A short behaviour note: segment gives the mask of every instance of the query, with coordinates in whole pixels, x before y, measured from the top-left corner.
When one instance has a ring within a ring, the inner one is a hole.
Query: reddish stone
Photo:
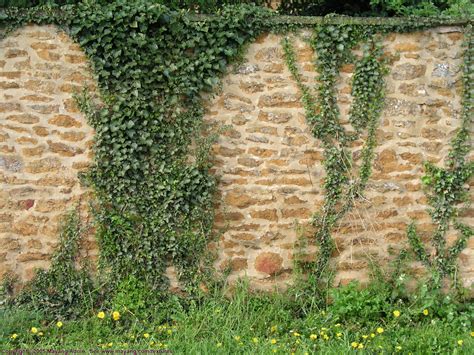
[[[36,200],[30,199],[25,200],[19,201],[19,207],[20,205],[22,209],[29,210],[34,205],[35,201]]]
[[[282,265],[283,259],[279,254],[272,252],[263,252],[257,256],[254,266],[257,271],[271,275],[275,275],[282,270]]]

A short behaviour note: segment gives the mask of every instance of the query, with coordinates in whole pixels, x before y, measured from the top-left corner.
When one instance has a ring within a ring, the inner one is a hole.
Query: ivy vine
[[[435,253],[429,253],[416,230],[416,225],[412,221],[407,230],[407,235],[412,249],[415,255],[431,272],[434,287],[439,287],[441,279],[449,275],[456,282],[457,258],[466,245],[468,239],[474,235],[474,229],[459,220],[460,206],[469,203],[468,183],[474,173],[474,162],[467,160],[471,149],[471,126],[474,109],[474,72],[473,68],[474,56],[474,32],[471,25],[467,25],[464,32],[465,38],[464,43],[465,47],[463,71],[463,93],[462,102],[461,125],[451,144],[451,149],[448,155],[446,168],[438,167],[427,161],[424,165],[426,174],[422,178],[428,198],[428,202],[431,208],[428,210],[435,225],[435,231],[430,237],[431,246]],[[453,227],[458,233],[458,237],[452,245],[448,246],[446,239],[447,233]]]
[[[254,38],[268,27],[264,20],[270,16],[270,11],[254,6],[226,6],[217,17],[197,20],[184,11],[175,11],[153,1],[141,0],[119,0],[108,3],[89,1],[61,8],[61,12],[47,7],[24,10],[8,9],[3,27],[5,32],[26,23],[54,23],[62,26],[81,46],[90,60],[100,91],[100,100],[88,93],[77,96],[80,109],[84,112],[95,131],[94,163],[84,180],[95,190],[96,202],[94,211],[100,255],[99,261],[105,285],[112,291],[131,278],[144,282],[154,291],[168,290],[168,280],[164,273],[167,266],[174,265],[183,284],[188,290],[197,289],[201,276],[200,264],[208,243],[212,237],[213,199],[216,181],[209,171],[209,162],[202,148],[210,144],[190,144],[199,137],[208,136],[202,124],[203,111],[201,93],[213,89],[232,60],[239,57],[244,44]]]
[[[318,74],[317,78],[316,95],[312,95],[310,88],[304,84],[296,65],[294,49],[289,39],[285,38],[283,42],[285,57],[290,71],[302,93],[302,100],[308,122],[312,128],[313,135],[322,142],[324,153],[323,163],[326,173],[324,184],[325,196],[323,208],[314,215],[313,222],[317,231],[314,237],[319,250],[318,257],[311,266],[315,279],[322,279],[334,249],[334,244],[331,234],[336,224],[352,207],[357,199],[362,196],[370,175],[376,140],[375,134],[384,101],[384,75],[388,72],[382,59],[383,51],[374,26],[342,25],[321,25],[316,28],[310,43],[316,54],[315,67]],[[361,59],[357,61],[352,81],[352,94],[354,98],[349,117],[354,131],[349,131],[342,126],[339,119],[340,114],[337,102],[336,82],[342,65],[356,61],[352,51],[359,43],[363,43],[363,54]],[[350,143],[364,135],[366,136],[361,156],[361,164],[357,175],[355,176],[349,147]]]

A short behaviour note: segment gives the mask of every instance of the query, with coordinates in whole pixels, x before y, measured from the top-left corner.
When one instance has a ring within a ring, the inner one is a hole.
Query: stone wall
[[[232,267],[231,279],[247,275],[254,286],[266,289],[290,281],[295,255],[300,252],[303,259],[314,260],[316,250],[310,243],[303,248],[295,248],[295,242],[313,233],[308,223],[312,214],[322,206],[324,195],[322,189],[324,170],[322,166],[323,152],[320,143],[312,135],[306,122],[297,87],[284,62],[279,35],[264,35],[249,47],[243,64],[235,68],[224,78],[222,91],[209,102],[206,120],[212,124],[224,124],[230,127],[215,146],[215,172],[220,178],[215,230],[222,235],[215,248],[218,252],[216,268]],[[352,279],[367,280],[370,261],[382,266],[391,259],[390,250],[398,250],[407,245],[406,226],[414,219],[425,242],[433,229],[420,179],[423,175],[422,162],[426,160],[442,165],[449,149],[449,142],[459,125],[461,83],[462,35],[459,28],[445,27],[417,33],[390,35],[384,42],[385,51],[390,63],[391,71],[387,78],[386,104],[377,133],[378,142],[373,172],[366,193],[366,200],[359,203],[339,224],[333,235],[336,241],[336,252],[332,261],[337,270],[336,283],[345,283]],[[303,32],[295,42],[299,65],[308,86],[316,84],[312,50],[302,38],[311,34]],[[351,64],[342,68],[338,99],[342,121],[349,129],[348,112],[351,101],[350,84],[354,69]],[[474,283],[474,238],[460,256],[461,275],[467,285]],[[356,141],[352,148],[356,172],[363,141]],[[414,272],[423,272],[421,265],[414,263]],[[468,210],[464,218],[473,217],[473,210]],[[449,235],[450,243],[456,235]]]
[[[87,193],[79,183],[78,172],[86,168],[91,159],[91,147],[93,131],[75,105],[72,94],[85,86],[93,87],[86,59],[80,48],[64,33],[51,26],[28,26],[11,34],[0,42],[0,273],[0,278],[7,272],[13,272],[22,280],[30,280],[36,267],[47,267],[49,258],[58,240],[58,230],[65,212],[72,209]]]
[[[303,258],[313,259],[316,251],[312,245],[295,249],[295,243],[313,232],[308,224],[311,216],[323,203],[322,183],[324,178],[322,150],[306,123],[299,92],[283,60],[279,35],[263,35],[249,47],[243,64],[229,70],[217,95],[209,99],[205,119],[208,123],[229,126],[214,147],[215,161],[214,173],[219,177],[215,229],[220,235],[219,242],[211,246],[217,251],[216,268],[232,267],[231,279],[247,275],[255,287],[268,288],[290,282],[295,254],[303,252]],[[2,188],[0,194],[0,276],[11,270],[23,280],[31,278],[34,268],[47,266],[49,257],[57,241],[59,223],[65,212],[86,197],[87,191],[80,185],[77,175],[91,160],[92,130],[74,105],[72,93],[84,86],[94,87],[84,54],[65,34],[50,26],[30,26],[17,31],[0,42],[0,173]],[[387,79],[387,99],[380,125],[373,173],[365,197],[339,224],[333,235],[338,246],[332,262],[337,270],[336,282],[344,283],[352,279],[367,280],[369,261],[382,265],[391,259],[390,248],[398,250],[407,244],[405,228],[413,218],[425,239],[433,228],[420,182],[424,159],[442,165],[449,148],[449,142],[459,125],[462,51],[462,34],[457,27],[445,27],[419,33],[390,35],[384,42],[391,69]],[[299,66],[308,85],[314,85],[313,52],[302,39],[309,34],[303,32],[296,42]],[[354,68],[348,65],[343,68],[339,88],[339,100],[342,121],[349,128],[347,115],[351,100],[350,83]],[[460,258],[461,274],[466,284],[474,283],[474,240],[470,240]],[[352,148],[356,171],[363,141],[356,141]],[[92,240],[88,240],[87,249],[93,258],[97,253]],[[465,222],[474,214],[470,209],[464,216]],[[414,272],[422,272],[421,265],[414,263]]]

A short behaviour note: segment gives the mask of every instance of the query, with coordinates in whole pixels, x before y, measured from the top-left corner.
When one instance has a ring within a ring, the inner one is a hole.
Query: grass
[[[325,306],[305,305],[286,294],[258,294],[250,292],[244,285],[238,287],[231,298],[224,297],[223,289],[198,300],[184,301],[174,297],[134,314],[125,307],[121,309],[108,308],[85,311],[83,317],[76,320],[48,319],[47,315],[22,309],[5,307],[0,310],[0,350],[23,349],[78,349],[82,350],[149,349],[167,349],[176,354],[292,354],[342,354],[356,352],[390,354],[399,352],[405,354],[474,354],[473,311],[472,303],[457,303],[445,295],[434,299],[431,294],[403,301],[392,299],[388,288],[372,287],[362,290],[354,284],[331,291],[332,301]],[[120,320],[113,320],[112,311],[120,311]],[[96,315],[101,311],[105,311],[105,319],[99,319]],[[37,334],[32,334],[32,327],[37,328]],[[58,321],[62,321],[62,327],[57,326]]]

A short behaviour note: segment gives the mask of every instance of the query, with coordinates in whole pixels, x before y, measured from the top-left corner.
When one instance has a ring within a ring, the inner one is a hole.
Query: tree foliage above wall
[[[333,13],[354,16],[376,16],[383,17],[415,15],[420,16],[434,16],[442,14],[447,15],[468,17],[474,15],[474,3],[469,0],[343,0],[339,1],[327,0],[280,0],[277,9],[280,14],[307,16],[322,16]],[[272,0],[154,0],[153,2],[165,5],[170,8],[177,9],[186,9],[201,13],[214,13],[227,5],[236,5],[249,4],[270,7]],[[29,7],[49,4],[59,5],[80,3],[85,0],[0,0],[0,7]],[[112,1],[100,0],[94,0],[94,2],[110,3]]]

